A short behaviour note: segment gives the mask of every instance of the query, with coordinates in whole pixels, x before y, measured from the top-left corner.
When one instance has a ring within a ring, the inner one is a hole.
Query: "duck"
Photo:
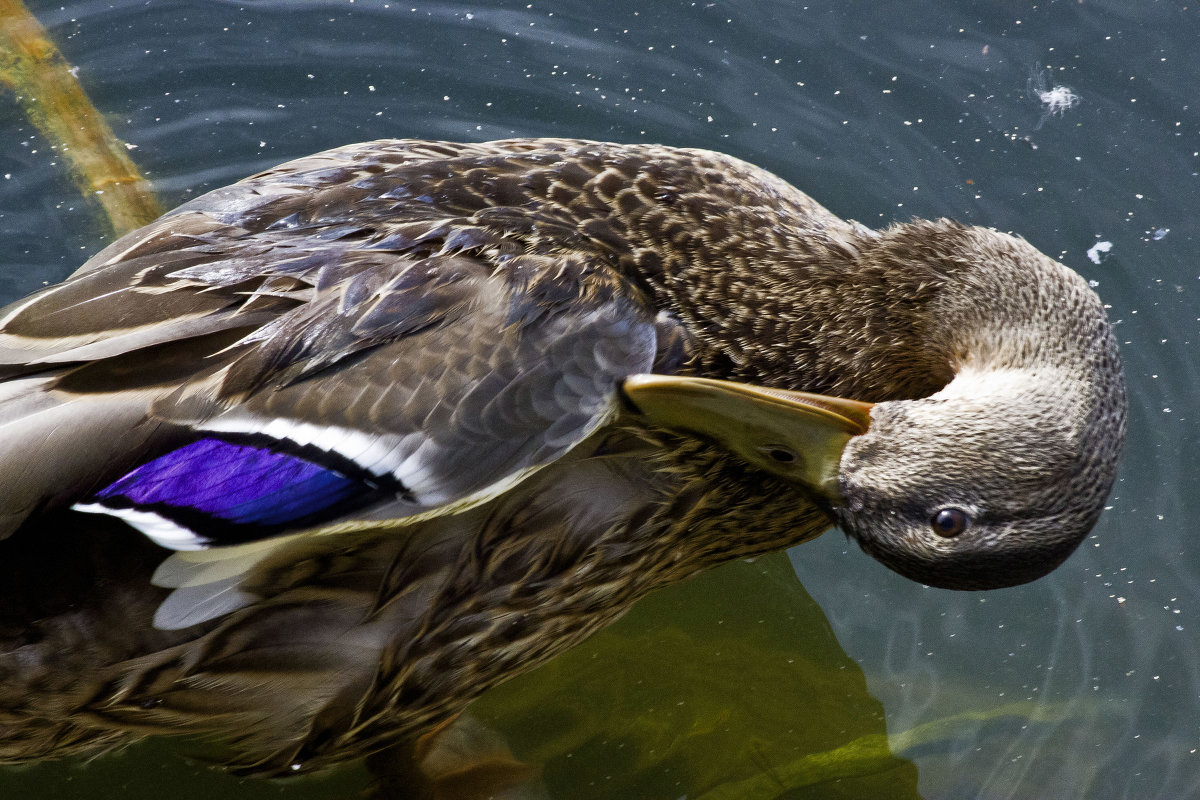
[[[779,177],[734,157],[700,149],[548,138],[472,143],[382,139],[303,157],[198,197],[103,249],[66,280],[0,309],[0,556],[6,599],[0,652],[0,761],[32,761],[157,733],[220,733],[232,743],[226,767],[244,774],[284,775],[322,768],[440,731],[487,688],[539,665],[617,619],[646,593],[715,566],[803,543],[836,526],[891,571],[936,588],[979,591],[1027,583],[1055,570],[1093,529],[1111,488],[1125,438],[1126,400],[1119,351],[1102,303],[1085,279],[1015,235],[941,219],[904,221],[878,231],[840,218]]]

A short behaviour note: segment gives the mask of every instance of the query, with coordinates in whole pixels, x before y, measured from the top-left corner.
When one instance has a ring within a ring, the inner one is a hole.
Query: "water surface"
[[[944,216],[1016,232],[1092,280],[1118,326],[1132,399],[1130,446],[1109,510],[1079,552],[1053,575],[1032,585],[980,595],[923,588],[887,571],[835,532],[789,553],[796,575],[817,603],[816,620],[791,626],[781,608],[807,609],[802,588],[760,575],[748,591],[743,567],[705,578],[703,611],[671,591],[570,663],[613,658],[624,642],[664,655],[631,675],[614,665],[612,686],[596,690],[635,725],[615,734],[604,715],[574,714],[562,729],[517,725],[521,748],[546,760],[546,784],[561,797],[593,796],[625,796],[676,797],[771,770],[804,749],[831,750],[885,724],[893,735],[948,720],[944,735],[893,741],[926,798],[1180,798],[1200,796],[1200,553],[1191,531],[1200,506],[1192,462],[1198,431],[1195,344],[1200,313],[1196,250],[1200,120],[1195,103],[1200,9],[1166,2],[906,3],[782,2],[369,2],[103,2],[31,3],[168,206],[294,156],[379,136],[477,140],[515,136],[562,136],[717,148],[772,169],[840,214],[876,227],[915,216]],[[94,207],[80,198],[53,149],[35,134],[14,103],[0,102],[0,301],[64,277],[104,243]],[[358,771],[319,782],[246,783],[189,765],[168,747],[156,744],[88,765],[0,771],[0,791],[10,796],[241,796],[338,797],[362,787]],[[572,681],[562,665],[507,688],[492,708],[551,708]],[[748,733],[751,717],[761,721],[759,753],[702,775],[697,766]],[[867,682],[850,701],[815,708],[815,700],[850,691],[827,676],[860,668]],[[793,728],[822,728],[816,740],[796,736],[762,710],[764,697],[796,709]],[[1050,117],[1040,95],[1062,85],[1079,102]],[[616,736],[639,753],[623,761],[604,745]],[[667,698],[705,708],[690,717],[666,710]],[[652,699],[630,695],[638,679],[661,685]],[[785,669],[771,662],[809,653],[810,665]],[[843,656],[815,633],[826,621]],[[711,741],[687,732],[703,723],[717,731]],[[787,796],[832,796],[828,784]],[[758,634],[757,602],[774,616]],[[735,671],[723,671],[736,641]]]

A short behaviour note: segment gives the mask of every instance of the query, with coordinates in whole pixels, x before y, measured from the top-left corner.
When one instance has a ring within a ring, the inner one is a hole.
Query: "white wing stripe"
[[[79,512],[106,514],[121,519],[160,545],[172,550],[203,550],[209,543],[208,539],[155,513],[130,509],[112,508],[99,503],[73,504],[72,509]]]

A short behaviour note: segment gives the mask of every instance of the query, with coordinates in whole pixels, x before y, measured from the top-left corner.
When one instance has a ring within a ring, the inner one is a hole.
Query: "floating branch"
[[[127,155],[126,146],[114,134],[99,112],[93,107],[63,56],[47,37],[44,28],[19,0],[0,0],[0,82],[13,92],[34,125],[68,161],[82,192],[98,201],[117,235],[137,228],[156,218],[161,212],[150,186]]]

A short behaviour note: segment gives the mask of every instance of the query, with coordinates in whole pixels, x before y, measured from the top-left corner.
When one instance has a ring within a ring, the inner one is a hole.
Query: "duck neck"
[[[837,221],[798,228],[786,219],[752,215],[757,228],[737,239],[716,240],[702,256],[674,261],[663,277],[650,281],[657,304],[676,313],[698,346],[691,368],[706,375],[872,401],[923,397],[943,387],[954,375],[955,336],[932,311],[962,266],[954,264],[930,264],[896,246],[898,228],[879,233]],[[911,226],[903,226],[907,239],[913,239]]]

